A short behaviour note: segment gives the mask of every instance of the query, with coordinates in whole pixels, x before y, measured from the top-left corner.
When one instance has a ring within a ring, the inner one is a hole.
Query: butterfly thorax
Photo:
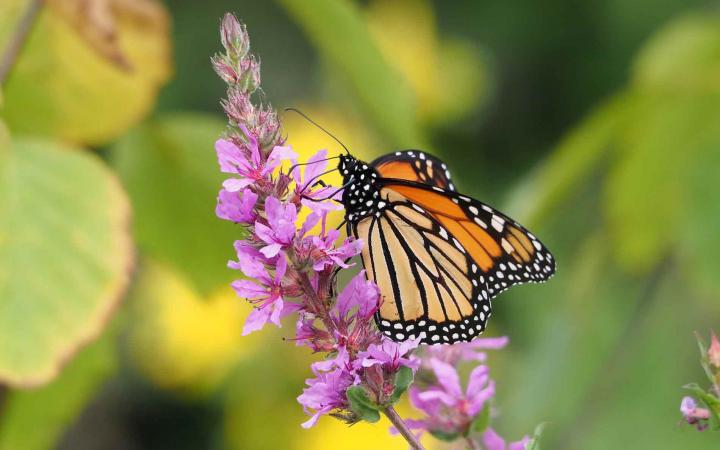
[[[385,203],[380,197],[380,188],[378,184],[379,173],[367,164],[348,155],[344,155],[340,157],[338,169],[343,177],[343,185],[345,186],[342,197],[342,201],[345,207],[345,219],[351,222],[358,222],[364,217],[375,214],[383,207]]]

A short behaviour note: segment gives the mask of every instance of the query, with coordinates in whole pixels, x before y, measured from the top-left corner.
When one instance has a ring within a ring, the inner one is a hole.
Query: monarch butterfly
[[[365,242],[361,255],[367,276],[380,287],[382,302],[376,316],[378,327],[389,338],[396,341],[420,338],[423,344],[466,342],[482,333],[491,314],[491,299],[513,285],[529,282],[543,282],[555,273],[554,257],[535,236],[509,217],[485,204],[456,192],[446,165],[437,158],[417,150],[407,150],[383,156],[368,164],[348,154],[339,157],[338,169],[343,177],[342,202],[344,206],[348,233]]]

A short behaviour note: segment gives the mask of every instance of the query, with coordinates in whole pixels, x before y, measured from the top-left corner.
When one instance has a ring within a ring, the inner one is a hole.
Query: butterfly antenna
[[[296,167],[314,164],[316,163],[325,162],[330,160],[339,158],[339,156],[332,156],[334,157],[330,157],[310,162],[301,163],[297,163],[293,165],[289,168],[287,173],[292,173],[292,172]]]
[[[300,115],[325,133],[333,139],[342,146],[342,147],[346,152],[349,156],[350,153],[348,149],[340,140],[327,130],[310,118],[307,115],[296,108],[292,107],[287,107],[284,111],[292,111]]]
[[[355,179],[351,177],[349,181],[338,189],[336,190],[330,195],[324,198],[323,198],[318,199],[305,196],[302,197],[310,201],[317,202],[323,201],[331,199],[340,192],[352,184],[354,180]]]

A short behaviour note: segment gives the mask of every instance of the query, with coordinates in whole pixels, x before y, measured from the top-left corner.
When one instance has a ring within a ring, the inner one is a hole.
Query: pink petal
[[[456,398],[460,398],[463,396],[461,388],[458,374],[455,368],[452,366],[433,357],[430,362],[438,381],[450,395]]]
[[[243,336],[247,335],[255,331],[261,330],[264,327],[268,320],[268,315],[267,308],[260,308],[258,309],[254,309],[248,316],[245,323],[242,333]]]
[[[233,178],[224,181],[223,184],[224,189],[230,192],[236,192],[241,190],[253,183],[253,180],[249,178],[241,178],[239,179]]]
[[[492,428],[488,427],[482,436],[482,441],[484,445],[487,450],[505,450],[505,442]]]
[[[250,280],[237,280],[232,283],[232,288],[236,291],[237,295],[243,298],[250,299],[255,299],[260,297],[267,296],[267,289]]]

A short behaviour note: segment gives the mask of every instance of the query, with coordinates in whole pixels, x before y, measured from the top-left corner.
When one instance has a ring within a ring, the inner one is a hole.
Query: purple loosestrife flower
[[[352,238],[348,238],[338,247],[333,246],[340,234],[338,230],[332,229],[328,231],[326,236],[313,236],[312,240],[314,251],[311,256],[313,260],[313,269],[317,271],[322,271],[328,267],[337,266],[343,268],[349,268],[353,264],[347,264],[345,261],[361,253],[363,241]]]
[[[258,196],[248,188],[241,192],[232,192],[222,189],[218,196],[218,202],[216,210],[216,215],[220,218],[238,223],[249,224],[254,223],[257,217],[255,206]]]
[[[437,359],[431,359],[431,364],[438,383],[422,389],[410,387],[410,398],[413,405],[426,414],[426,418],[422,421],[422,427],[428,431],[454,435],[465,434],[476,416],[482,411],[486,404],[494,395],[494,382],[489,379],[488,368],[483,365],[478,366],[471,372],[466,390],[462,390],[458,373],[454,367]]]
[[[241,178],[231,178],[224,181],[223,186],[228,192],[237,192],[258,181],[266,178],[285,160],[290,160],[298,156],[288,147],[276,146],[269,154],[267,158],[263,158],[257,139],[249,133],[245,127],[241,127],[247,141],[239,146],[234,142],[224,139],[219,139],[215,145],[221,172],[237,175]]]
[[[297,210],[294,204],[284,204],[274,197],[267,197],[265,204],[268,226],[258,221],[255,225],[256,236],[266,244],[260,251],[267,257],[272,257],[277,255],[281,249],[287,247],[292,243],[296,233]]]
[[[507,443],[491,428],[487,428],[483,434],[481,439],[485,450],[524,450],[527,444],[530,440],[529,436],[525,436],[519,441]]]
[[[302,424],[302,428],[309,428],[316,424],[320,416],[331,413],[335,410],[349,408],[346,393],[348,388],[359,383],[357,374],[346,368],[344,364],[339,364],[333,361],[333,364],[315,363],[311,367],[316,377],[305,381],[308,386],[297,399],[307,413],[311,415],[310,419]]]
[[[283,296],[282,280],[287,270],[287,262],[285,258],[281,257],[277,259],[274,278],[270,277],[264,267],[258,264],[256,260],[250,260],[240,257],[240,263],[241,267],[246,276],[253,278],[258,281],[242,280],[235,281],[232,286],[240,297],[246,298],[257,306],[249,315],[243,330],[243,335],[262,329],[268,321],[273,323],[279,327],[282,326],[279,319],[300,308],[295,303],[284,303]]]
[[[381,366],[385,370],[390,373],[396,372],[402,365],[411,368],[413,372],[417,370],[420,364],[420,360],[409,353],[418,347],[420,339],[412,340],[408,340],[401,343],[397,343],[387,338],[383,337],[381,343],[377,344],[371,344],[366,351],[362,352],[358,355],[359,363],[362,367],[368,368],[377,365]]]
[[[699,408],[695,400],[692,397],[686,396],[682,399],[680,410],[684,419],[687,423],[696,427],[700,431],[705,430],[708,426],[710,414],[708,410],[704,408]]]
[[[378,309],[380,294],[379,288],[373,283],[366,280],[365,271],[362,271],[352,279],[338,296],[335,309],[332,313],[337,321],[348,321],[350,312],[357,307],[357,313],[353,318],[363,320],[370,320]]]
[[[375,284],[366,280],[364,271],[355,276],[335,300],[337,271],[349,267],[346,261],[360,253],[363,243],[350,237],[341,243],[339,231],[326,228],[326,217],[332,211],[343,208],[337,202],[343,192],[328,186],[317,189],[316,182],[325,171],[327,151],[322,150],[312,156],[303,169],[296,165],[298,156],[289,146],[285,146],[277,115],[269,105],[254,104],[252,95],[259,87],[261,79],[258,59],[250,53],[247,32],[232,15],[226,15],[222,22],[221,37],[225,52],[212,58],[214,69],[228,85],[227,96],[222,105],[228,117],[228,130],[215,146],[221,171],[230,175],[218,194],[217,217],[245,225],[249,237],[235,242],[237,261],[228,262],[229,267],[241,271],[246,278],[232,283],[238,295],[250,301],[255,308],[246,321],[243,334],[259,330],[269,323],[280,326],[282,317],[297,311],[295,343],[325,354],[325,359],[311,365],[313,376],[297,400],[311,417],[301,426],[312,427],[322,415],[331,414],[350,423],[362,420],[378,420],[380,410],[387,412],[413,379],[406,367],[416,370],[420,362],[410,353],[418,346],[414,341],[398,344],[382,338],[373,321],[380,299],[379,289]],[[306,208],[311,212],[298,230],[298,208]],[[394,412],[388,415],[406,431],[403,423]],[[289,174],[281,163],[287,160],[294,162]],[[407,431],[404,437],[411,443],[413,438]]]

